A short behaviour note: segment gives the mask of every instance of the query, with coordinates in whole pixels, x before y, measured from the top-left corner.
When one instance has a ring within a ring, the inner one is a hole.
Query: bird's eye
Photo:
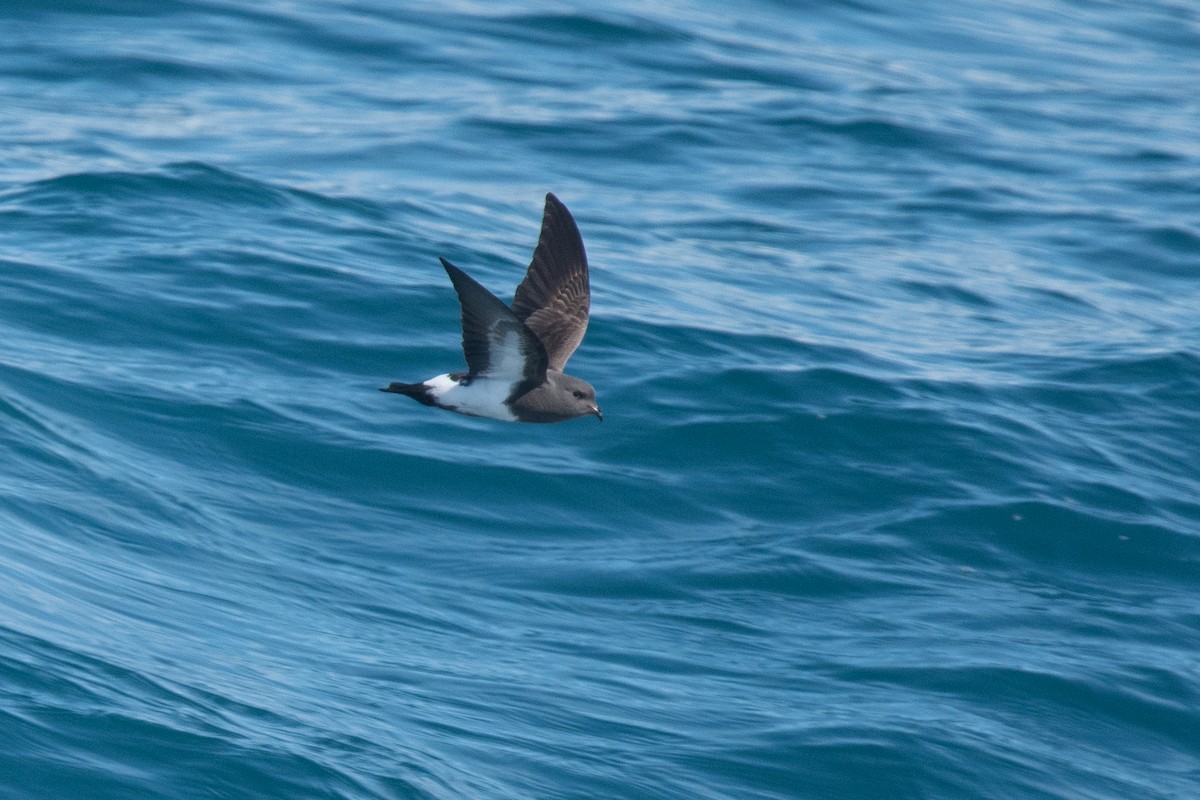
[[[578,399],[583,399],[584,395],[583,391],[575,390],[573,393],[574,397]]]

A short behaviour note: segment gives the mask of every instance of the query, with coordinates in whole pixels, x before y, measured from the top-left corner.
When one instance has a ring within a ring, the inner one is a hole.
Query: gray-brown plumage
[[[440,259],[455,287],[462,309],[463,349],[469,370],[465,373],[444,374],[417,384],[392,383],[381,391],[404,394],[426,404],[470,415],[525,422],[556,422],[590,414],[604,419],[595,401],[595,390],[587,383],[561,371],[586,333],[590,300],[588,267],[581,236],[567,208],[552,194],[547,194],[540,236],[529,267],[510,308],[464,272],[446,260]]]
[[[539,240],[526,276],[515,292],[512,310],[534,333],[546,349],[549,369],[563,370],[568,359],[582,341],[587,328],[590,302],[590,289],[588,267],[581,236],[576,224],[566,207],[551,193],[547,195]]]

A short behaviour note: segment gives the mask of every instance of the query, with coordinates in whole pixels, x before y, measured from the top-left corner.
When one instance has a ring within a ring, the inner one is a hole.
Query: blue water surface
[[[1200,7],[1176,0],[1118,3],[1068,0],[596,3],[174,0],[0,4],[0,798],[668,799],[1049,798],[1123,800],[1200,798]],[[436,257],[452,259],[507,301],[530,259],[547,190],[575,212],[592,262],[592,323],[569,369],[597,386],[606,419],[524,426],[453,415],[375,389],[462,368],[457,299]]]

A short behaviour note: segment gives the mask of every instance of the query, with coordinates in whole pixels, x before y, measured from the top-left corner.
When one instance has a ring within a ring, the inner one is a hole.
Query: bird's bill
[[[603,421],[603,415],[600,408],[594,404],[590,410],[602,423]]]

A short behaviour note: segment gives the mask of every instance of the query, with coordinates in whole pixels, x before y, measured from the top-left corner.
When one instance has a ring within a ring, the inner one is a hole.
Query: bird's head
[[[547,376],[547,383],[554,395],[558,405],[562,406],[561,410],[566,418],[571,418],[592,415],[603,421],[603,415],[597,404],[595,388],[579,378],[561,373],[549,372]]]

